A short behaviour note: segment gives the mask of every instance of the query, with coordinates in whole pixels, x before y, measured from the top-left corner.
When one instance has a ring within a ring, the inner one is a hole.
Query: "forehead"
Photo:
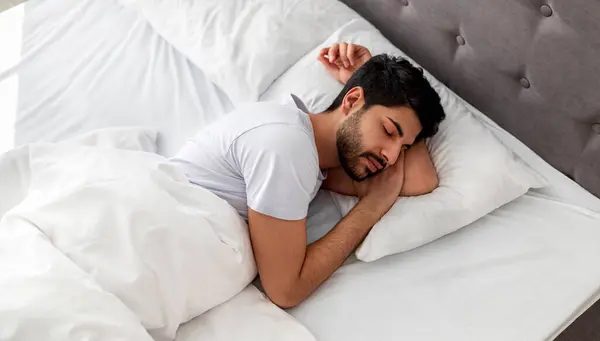
[[[406,106],[391,107],[387,107],[379,105],[374,105],[370,108],[372,111],[373,117],[377,117],[382,120],[391,119],[400,125],[404,135],[407,138],[414,139],[421,132],[422,126],[415,111],[411,108]]]

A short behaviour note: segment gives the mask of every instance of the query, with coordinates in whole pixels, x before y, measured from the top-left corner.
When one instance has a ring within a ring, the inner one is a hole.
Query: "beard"
[[[348,176],[355,181],[360,182],[379,173],[385,169],[385,162],[378,156],[369,152],[364,152],[363,139],[362,133],[360,129],[360,123],[367,109],[363,107],[346,119],[339,128],[336,133],[336,143],[340,164]],[[379,171],[373,172],[361,163],[361,158],[370,158],[378,162],[382,167]]]

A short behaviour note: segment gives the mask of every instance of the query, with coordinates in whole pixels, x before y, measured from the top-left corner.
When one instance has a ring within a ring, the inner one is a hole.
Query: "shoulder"
[[[319,170],[318,161],[318,154],[315,142],[311,132],[306,130],[302,125],[288,122],[277,122],[258,126],[243,133],[232,143],[229,152],[230,156],[240,165],[244,164],[249,165],[260,163],[265,163],[276,164],[283,168],[294,168],[299,167],[307,171],[309,169]]]
[[[271,124],[246,132],[232,144],[230,155],[241,168],[260,169],[268,173],[271,168],[281,176],[281,172],[297,174],[301,173],[308,178],[303,180],[307,181],[312,178],[317,178],[320,171],[319,168],[318,155],[313,138],[297,126],[285,124]]]
[[[238,138],[238,142],[249,143],[250,146],[256,145],[271,150],[277,150],[293,152],[308,151],[314,150],[314,140],[309,132],[302,126],[296,124],[285,122],[279,122],[259,126],[244,133]]]
[[[272,111],[264,107],[260,108],[266,110],[250,115],[245,119],[250,119],[253,123],[237,136],[233,142],[231,147],[238,148],[249,148],[266,151],[297,153],[305,153],[316,154],[316,148],[310,120],[306,114],[288,107],[280,107]]]

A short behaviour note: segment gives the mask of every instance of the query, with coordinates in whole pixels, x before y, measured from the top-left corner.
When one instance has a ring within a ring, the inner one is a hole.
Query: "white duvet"
[[[26,198],[6,213],[0,222],[0,340],[152,340],[172,340],[179,325],[226,301],[244,289],[255,276],[256,271],[245,222],[227,203],[206,190],[190,185],[184,175],[162,157],[155,154],[106,148],[53,144],[38,144],[22,148],[12,155],[12,161],[29,168],[29,183]],[[3,186],[10,185],[3,176]]]

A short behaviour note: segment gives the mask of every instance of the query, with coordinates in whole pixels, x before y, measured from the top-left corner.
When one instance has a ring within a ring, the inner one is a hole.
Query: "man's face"
[[[336,134],[336,141],[340,163],[347,174],[355,181],[361,181],[382,171],[387,167],[394,164],[403,150],[411,146],[415,141],[422,128],[419,120],[414,110],[408,107],[389,107],[374,105],[365,110],[362,106],[347,115],[346,119],[340,124]]]

